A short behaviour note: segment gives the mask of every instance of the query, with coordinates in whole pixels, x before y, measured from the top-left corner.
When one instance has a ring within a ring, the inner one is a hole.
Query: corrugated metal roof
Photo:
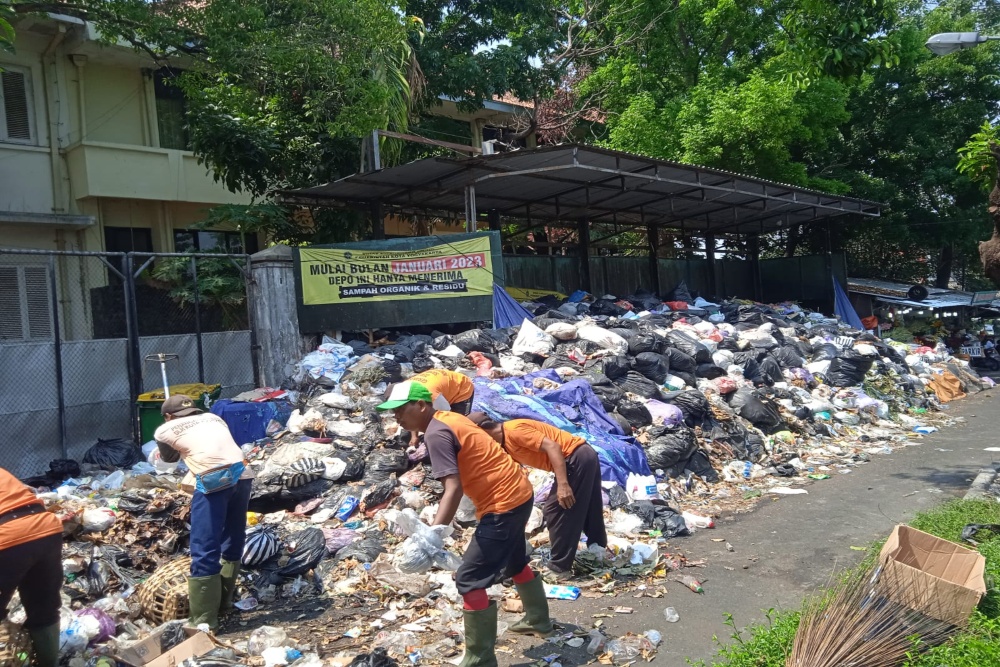
[[[328,184],[280,193],[286,202],[365,207],[376,201],[400,214],[464,214],[466,188],[474,188],[477,211],[481,214],[495,208],[501,215],[535,221],[574,221],[585,219],[593,222],[674,227],[694,232],[733,233],[764,232],[847,214],[869,217],[880,216],[880,203],[825,193],[733,173],[583,145],[563,145],[484,156],[430,158],[374,172],[354,175]]]
[[[914,301],[908,298],[908,291],[912,284],[875,279],[848,278],[848,291],[873,296],[883,302],[910,307],[926,309],[944,309],[966,307],[972,307],[971,302],[973,294],[969,292],[926,286],[928,297],[922,301]],[[995,300],[992,304],[978,304],[974,307],[995,308],[997,304]]]

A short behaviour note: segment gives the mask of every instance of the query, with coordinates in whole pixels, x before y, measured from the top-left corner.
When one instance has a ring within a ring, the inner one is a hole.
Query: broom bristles
[[[958,601],[930,599],[910,580],[904,580],[896,568],[884,569],[878,564],[856,571],[837,583],[825,594],[808,600],[803,610],[791,652],[786,661],[786,667],[895,667],[909,655],[946,642],[961,627],[940,619],[961,617]]]

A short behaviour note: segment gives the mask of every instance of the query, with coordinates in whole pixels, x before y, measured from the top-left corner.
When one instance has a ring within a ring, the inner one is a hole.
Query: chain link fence
[[[160,365],[145,362],[146,356],[163,353],[178,357],[166,365],[169,384],[220,384],[223,399],[256,386],[255,345],[247,296],[248,256],[61,252],[0,249],[0,378],[0,423],[6,445],[0,449],[0,465],[21,476],[42,472],[54,458],[80,458],[100,438],[139,439],[136,400],[141,393],[163,388]]]

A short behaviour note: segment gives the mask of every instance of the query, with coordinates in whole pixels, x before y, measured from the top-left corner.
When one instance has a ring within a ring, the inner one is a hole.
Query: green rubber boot
[[[34,659],[31,664],[37,667],[57,667],[59,663],[59,649],[60,627],[58,623],[46,627],[29,630],[29,635],[31,639],[34,653]]]
[[[241,564],[238,562],[223,560],[221,574],[221,592],[222,590],[220,612],[230,612],[233,608],[234,598],[239,575],[241,570]]]
[[[491,601],[487,609],[479,611],[464,610],[465,653],[458,667],[497,667],[497,661],[495,653],[495,647],[497,636],[497,606],[495,602]]]
[[[222,599],[222,579],[219,574],[205,577],[189,577],[189,593],[190,613],[189,624],[195,627],[201,624],[207,624],[212,631],[217,630],[219,622],[218,617]]]
[[[532,580],[523,584],[514,584],[521,599],[525,613],[522,619],[509,627],[510,631],[521,634],[531,634],[541,638],[549,637],[554,629],[550,618],[548,605],[542,580],[537,572]]]

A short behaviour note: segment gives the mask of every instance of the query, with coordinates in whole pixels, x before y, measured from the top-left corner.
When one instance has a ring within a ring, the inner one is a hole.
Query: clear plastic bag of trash
[[[258,656],[262,654],[268,648],[284,646],[288,640],[287,634],[283,629],[271,626],[262,626],[253,631],[249,639],[247,649],[250,654]]]
[[[421,521],[414,510],[408,508],[399,513],[395,520],[396,527],[408,536],[394,556],[394,565],[403,573],[412,574],[425,573],[434,566],[447,570],[456,570],[461,563],[461,558],[444,548],[444,539],[451,535],[453,529],[449,526],[429,526]]]

